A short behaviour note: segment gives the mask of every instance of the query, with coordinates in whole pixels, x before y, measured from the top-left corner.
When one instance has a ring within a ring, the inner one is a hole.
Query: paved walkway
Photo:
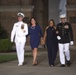
[[[12,61],[5,63],[0,64],[0,75],[76,75],[76,50],[71,50],[71,67],[67,67],[67,66],[63,68],[64,67],[60,67],[59,58],[59,56],[57,56],[56,62],[56,66],[54,67],[50,67],[48,64],[47,54],[47,50],[42,48],[43,49],[39,49],[38,53],[39,51],[38,56],[38,60],[39,64],[36,66],[32,66],[32,57],[31,57],[26,58],[25,56],[25,62],[26,64],[22,66],[18,67],[20,66],[17,66],[17,60]],[[27,54],[28,53],[30,56],[31,52],[26,52],[25,54]]]

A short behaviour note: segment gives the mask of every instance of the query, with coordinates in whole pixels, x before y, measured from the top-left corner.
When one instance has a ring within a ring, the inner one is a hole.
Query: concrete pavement
[[[12,61],[4,63],[1,63],[0,66],[0,75],[76,75],[76,50],[72,50],[71,48],[71,67],[66,67],[68,66],[64,67],[60,67],[59,58],[58,54],[57,56],[56,63],[55,67],[51,67],[48,65],[47,50],[43,48],[40,48],[38,52],[38,63],[40,63],[36,66],[32,66],[32,57],[25,57],[25,63],[27,63],[22,66],[18,66],[17,63],[18,63],[17,60]],[[31,55],[31,54],[30,50],[28,53],[27,51],[25,54],[29,53],[27,54]]]

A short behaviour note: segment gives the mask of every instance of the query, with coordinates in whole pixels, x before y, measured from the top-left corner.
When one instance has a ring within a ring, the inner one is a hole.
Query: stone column
[[[43,9],[43,5],[41,0],[33,0],[34,2],[34,8],[33,15],[37,20],[40,25],[44,24],[43,23],[42,21],[42,17],[43,11],[42,13]]]
[[[47,8],[48,4],[48,2],[47,4],[48,0],[33,0],[34,7],[33,16],[36,17],[36,18],[38,22],[41,26],[44,32],[46,26],[48,22],[47,18],[48,16],[48,12],[47,14],[48,10],[48,6]]]
[[[59,23],[59,12],[60,14],[59,6],[60,0],[49,0],[49,19],[54,19],[56,24]]]

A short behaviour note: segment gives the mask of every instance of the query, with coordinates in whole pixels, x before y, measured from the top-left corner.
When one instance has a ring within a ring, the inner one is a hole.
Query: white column
[[[66,0],[60,0],[59,8],[60,12],[60,16],[62,14],[66,14]]]

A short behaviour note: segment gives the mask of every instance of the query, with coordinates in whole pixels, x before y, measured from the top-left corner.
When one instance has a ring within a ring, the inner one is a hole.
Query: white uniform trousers
[[[21,41],[23,42],[17,42],[16,44],[16,48],[18,60],[19,64],[23,64],[24,60],[24,50],[25,42]]]
[[[69,43],[62,44],[60,43],[58,44],[59,46],[59,52],[60,62],[61,64],[65,64],[65,58],[66,56],[66,60],[69,61],[70,59],[70,52],[69,47]]]

